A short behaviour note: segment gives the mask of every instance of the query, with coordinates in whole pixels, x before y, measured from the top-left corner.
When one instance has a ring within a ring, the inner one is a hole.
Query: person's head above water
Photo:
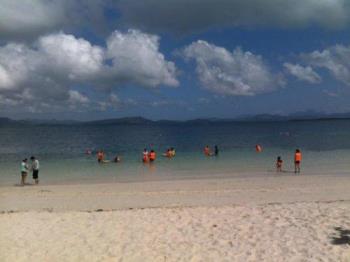
[[[281,159],[280,155],[279,157],[278,155],[277,160],[280,161]]]
[[[35,157],[33,156],[32,155],[30,159],[32,160],[35,160]]]
[[[23,162],[27,162],[27,158],[26,158],[21,161]]]

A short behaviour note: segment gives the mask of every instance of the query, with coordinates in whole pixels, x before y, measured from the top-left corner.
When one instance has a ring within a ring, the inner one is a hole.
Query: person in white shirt
[[[21,185],[24,186],[25,184],[26,179],[28,172],[28,168],[27,159],[26,157],[23,161],[22,159],[21,168]]]
[[[39,161],[33,156],[30,158],[32,162],[32,166],[31,170],[32,168],[33,179],[35,180],[35,184],[39,184],[39,176],[38,178],[39,172],[39,167],[40,169]]]

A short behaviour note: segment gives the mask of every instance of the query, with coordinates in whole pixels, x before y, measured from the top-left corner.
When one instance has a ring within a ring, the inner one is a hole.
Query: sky
[[[284,115],[300,112],[342,113],[350,111],[350,0],[244,0],[105,0],[0,0],[0,116],[18,119],[70,119],[85,120],[137,116],[153,119],[234,118],[235,117],[268,113]]]

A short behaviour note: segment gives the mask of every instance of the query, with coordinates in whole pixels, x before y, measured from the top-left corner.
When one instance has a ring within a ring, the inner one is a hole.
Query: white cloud
[[[98,73],[101,70],[104,57],[104,50],[100,47],[91,45],[89,42],[81,38],[78,39],[71,35],[60,33],[58,34],[50,35],[39,38],[38,45],[39,51],[46,57],[46,63],[54,65],[55,70],[59,70],[68,75],[72,79],[76,79],[85,78]]]
[[[77,86],[88,88],[92,86],[98,88],[108,86],[109,90],[127,83],[131,83],[147,87],[154,88],[161,85],[174,86],[179,85],[176,76],[176,69],[174,63],[167,61],[159,51],[159,38],[153,35],[144,34],[139,31],[130,31],[124,34],[117,31],[107,40],[107,48],[93,45],[87,40],[63,33],[52,34],[41,37],[32,45],[12,43],[0,47],[0,102],[1,106],[21,105],[24,110],[30,106],[32,111],[37,111],[43,108],[57,110],[63,109],[67,106],[72,109],[92,103],[88,97],[74,90]],[[117,103],[117,98],[114,94],[108,103]],[[103,89],[98,89],[103,93]]]
[[[80,104],[85,104],[90,102],[89,98],[75,90],[69,90],[69,101],[73,104],[79,103]]]
[[[269,68],[264,62],[261,56],[255,55],[250,52],[244,52],[237,47],[233,52],[229,52],[227,49],[210,44],[205,41],[199,40],[186,47],[182,53],[186,59],[194,59],[196,62],[196,72],[203,87],[215,93],[226,95],[253,95],[268,92],[277,88],[280,83],[278,77],[272,74]]]
[[[320,83],[322,80],[321,76],[314,71],[312,67],[308,66],[304,67],[298,64],[295,64],[285,63],[283,64],[289,74],[293,75],[295,77],[300,80],[308,82],[313,84]]]
[[[300,1],[290,0],[214,0],[120,0],[119,3],[123,20],[127,25],[135,26],[149,30],[162,30],[169,32],[185,33],[204,30],[208,28],[224,26],[265,27],[299,28],[311,26],[316,26],[329,29],[337,29],[347,27],[350,21],[350,5],[348,0],[304,0]]]
[[[304,62],[314,67],[324,68],[328,70],[337,80],[342,82],[345,84],[350,86],[350,46],[338,45],[333,46],[321,51],[316,51],[306,54],[302,55]]]
[[[130,30],[124,34],[119,31],[115,31],[109,38],[107,41],[107,58],[112,59],[112,75],[119,80],[135,82],[135,83],[153,87],[163,84],[170,86],[176,86],[179,84],[176,78],[176,68],[173,62],[166,61],[164,55],[159,52],[159,37],[154,35],[145,34],[137,30]]]

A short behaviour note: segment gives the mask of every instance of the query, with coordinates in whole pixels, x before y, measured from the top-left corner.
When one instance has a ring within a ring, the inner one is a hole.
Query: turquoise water
[[[293,171],[293,153],[296,148],[300,148],[303,153],[303,170],[305,174],[330,174],[341,173],[347,175],[350,169],[350,120],[334,120],[332,121],[270,122],[248,123],[224,123],[195,125],[185,124],[162,125],[158,124],[148,125],[81,126],[54,126],[4,127],[0,128],[0,185],[8,185],[18,183],[19,179],[19,168],[21,159],[34,155],[40,160],[41,166],[40,176],[41,182],[46,184],[71,183],[117,182],[171,179],[221,177],[261,175],[275,175],[274,166],[276,157],[280,155],[284,161],[284,170]],[[85,154],[86,149],[96,150],[102,148],[107,154],[107,159],[111,159],[117,154],[122,157],[122,162],[117,164],[113,163],[98,165],[95,156],[89,156]],[[140,163],[143,147],[154,148],[159,156],[156,162],[151,166]],[[207,144],[211,146],[218,145],[220,149],[220,156],[208,158],[203,156],[202,149]],[[161,153],[171,146],[176,148],[177,154],[174,160],[160,157]],[[261,154],[255,152],[255,144],[261,144],[264,149]]]

